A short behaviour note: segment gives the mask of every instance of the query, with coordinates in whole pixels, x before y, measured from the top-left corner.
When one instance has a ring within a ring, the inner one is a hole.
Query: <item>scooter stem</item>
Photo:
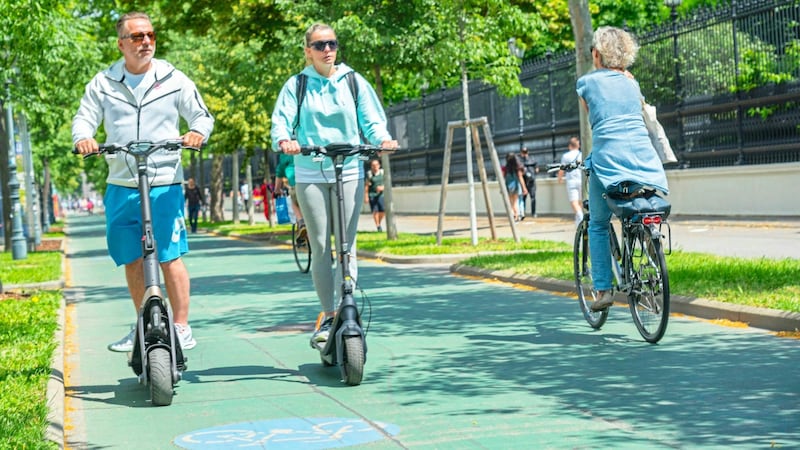
[[[159,266],[156,251],[156,242],[153,232],[152,217],[150,201],[150,188],[147,177],[147,170],[146,157],[136,155],[138,172],[142,223],[142,246],[143,264],[144,284],[145,288],[153,286],[160,286],[160,281]]]

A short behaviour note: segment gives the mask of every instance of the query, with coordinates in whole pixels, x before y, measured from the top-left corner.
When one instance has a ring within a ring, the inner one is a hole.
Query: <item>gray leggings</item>
[[[330,237],[335,229],[338,235],[339,222],[335,213],[338,209],[335,184],[331,183],[310,184],[297,182],[296,187],[298,199],[307,230],[312,253],[311,268],[313,284],[324,312],[331,312],[335,310],[335,301],[340,295],[342,275],[339,262],[332,263],[332,249]],[[346,238],[350,248],[350,271],[354,284],[357,277],[356,246],[356,234],[364,192],[364,181],[360,179],[344,182],[345,219],[347,230]]]

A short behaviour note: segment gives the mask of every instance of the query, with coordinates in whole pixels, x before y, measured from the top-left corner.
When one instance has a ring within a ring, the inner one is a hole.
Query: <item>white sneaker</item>
[[[133,352],[133,347],[134,335],[136,331],[136,327],[132,327],[128,334],[119,340],[108,345],[108,350],[115,352]]]
[[[191,328],[188,324],[186,325],[175,323],[175,327],[177,331],[177,336],[182,349],[185,350],[190,350],[196,346],[196,341],[193,337]]]

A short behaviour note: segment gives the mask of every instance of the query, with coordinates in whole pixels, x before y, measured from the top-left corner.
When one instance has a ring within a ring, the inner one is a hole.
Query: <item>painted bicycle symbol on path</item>
[[[193,450],[264,448],[277,449],[327,449],[368,443],[384,439],[399,432],[399,426],[377,422],[369,423],[361,419],[330,418],[294,418],[238,423],[199,430],[184,434],[175,438],[174,443],[180,447]]]

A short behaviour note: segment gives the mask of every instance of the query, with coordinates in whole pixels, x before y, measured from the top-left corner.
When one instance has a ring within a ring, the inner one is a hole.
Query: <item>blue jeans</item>
[[[612,213],[603,196],[605,189],[593,170],[591,171],[588,184],[589,196],[589,207],[590,217],[588,229],[592,278],[595,290],[603,291],[612,289],[613,275],[611,264],[611,255],[609,241],[609,226]]]
[[[199,204],[195,205],[188,205],[188,217],[190,225],[191,231],[193,233],[197,233],[198,219],[200,209],[200,205]]]

